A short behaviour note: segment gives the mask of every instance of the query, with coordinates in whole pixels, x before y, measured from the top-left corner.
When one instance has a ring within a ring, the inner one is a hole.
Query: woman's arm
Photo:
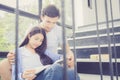
[[[32,80],[36,77],[35,70],[33,69],[29,70],[27,70],[23,72],[21,76],[22,76],[23,79],[28,80]]]

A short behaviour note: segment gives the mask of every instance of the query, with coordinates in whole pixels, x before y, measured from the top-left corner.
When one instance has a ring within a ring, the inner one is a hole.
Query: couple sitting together
[[[60,16],[59,9],[57,8],[53,5],[49,5],[43,9],[41,13],[41,19],[42,21],[39,26],[32,27],[27,33],[24,38],[18,49],[18,74],[17,74],[19,79],[17,80],[64,80],[63,75],[63,65],[55,62],[63,57],[59,53],[58,55],[57,48],[60,44],[62,47],[62,29],[56,23],[58,20]],[[15,63],[14,65],[15,57],[15,53],[13,52],[9,52],[6,59],[0,62],[0,75],[2,79],[3,80],[15,80]],[[69,45],[68,44],[66,40],[66,44],[67,64],[68,69],[67,70],[67,74],[68,80],[75,80],[74,65],[74,57],[73,53],[70,49]],[[76,80],[80,80],[80,79],[77,73],[77,75]]]

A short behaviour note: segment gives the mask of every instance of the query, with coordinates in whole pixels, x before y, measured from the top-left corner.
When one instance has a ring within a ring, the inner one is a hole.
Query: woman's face
[[[42,43],[44,39],[44,36],[40,33],[38,33],[30,37],[28,35],[29,41],[29,43],[27,43],[31,46],[30,47],[34,49],[40,46]]]

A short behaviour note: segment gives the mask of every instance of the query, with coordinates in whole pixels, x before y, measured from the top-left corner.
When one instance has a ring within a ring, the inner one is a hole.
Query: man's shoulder
[[[55,25],[54,31],[55,29],[57,31],[62,30],[62,27],[58,25]]]
[[[55,26],[58,28],[63,28],[61,26],[56,24]]]

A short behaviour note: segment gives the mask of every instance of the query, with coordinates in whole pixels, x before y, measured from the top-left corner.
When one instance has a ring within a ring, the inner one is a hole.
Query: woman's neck
[[[35,53],[35,49],[34,49],[28,44],[24,47],[27,48],[30,52]]]

